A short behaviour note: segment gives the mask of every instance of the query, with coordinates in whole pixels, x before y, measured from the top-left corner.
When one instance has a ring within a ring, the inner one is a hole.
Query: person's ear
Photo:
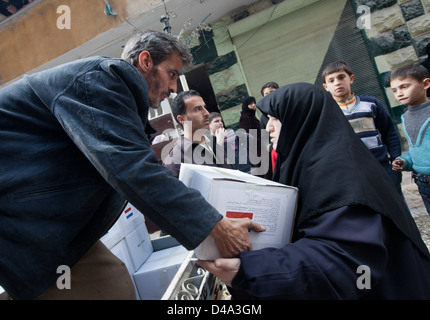
[[[152,58],[149,52],[147,51],[142,51],[139,56],[138,63],[138,68],[145,74],[149,72],[153,66]]]
[[[426,78],[423,80],[424,88],[424,89],[428,90],[426,89],[430,88],[430,78]]]
[[[185,118],[185,116],[183,115],[179,115],[178,114],[177,119],[179,122],[180,124],[181,122],[182,126],[184,126]]]

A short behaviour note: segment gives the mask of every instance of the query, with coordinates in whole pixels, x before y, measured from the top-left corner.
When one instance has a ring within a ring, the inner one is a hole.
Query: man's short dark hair
[[[342,60],[338,60],[328,64],[324,69],[322,73],[322,78],[324,83],[326,83],[325,79],[328,75],[336,72],[345,71],[349,76],[353,75],[352,71],[348,63]]]
[[[201,97],[200,93],[198,91],[194,90],[190,90],[188,91],[183,91],[178,94],[177,95],[172,101],[171,104],[171,108],[172,114],[177,123],[183,128],[181,123],[177,120],[177,116],[179,115],[183,115],[186,113],[186,109],[185,100],[190,98],[194,96],[198,96]]]
[[[275,82],[269,82],[264,85],[263,86],[261,89],[261,95],[264,96],[263,91],[265,90],[263,89],[270,88],[279,89],[279,85]]]
[[[408,65],[400,68],[392,72],[390,76],[390,82],[395,79],[404,79],[408,77],[410,77],[420,82],[427,78],[430,78],[430,74],[428,70],[423,66],[419,64],[411,64],[413,65]]]

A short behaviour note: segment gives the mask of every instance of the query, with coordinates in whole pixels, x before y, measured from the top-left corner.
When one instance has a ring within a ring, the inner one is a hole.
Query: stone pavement
[[[402,189],[403,193],[412,215],[416,223],[421,234],[423,240],[426,244],[430,251],[430,216],[427,212],[420,195],[418,191],[418,188],[411,177],[411,172],[403,172]]]

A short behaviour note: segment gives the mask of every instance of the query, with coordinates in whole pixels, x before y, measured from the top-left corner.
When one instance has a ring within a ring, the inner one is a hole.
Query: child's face
[[[331,93],[331,94],[336,101],[340,100],[344,101],[352,95],[351,88],[352,83],[353,85],[354,79],[354,75],[349,75],[343,70],[336,72],[330,74],[325,77],[325,82],[323,85],[326,90]]]
[[[223,128],[223,124],[222,119],[221,117],[217,117],[213,118],[209,125],[211,133],[214,134],[215,134],[217,129],[222,128]]]
[[[397,78],[390,81],[391,88],[393,92],[395,97],[400,103],[404,105],[408,105],[412,107],[418,106],[428,101],[426,94],[427,89],[430,87],[430,79],[428,78],[420,82],[414,78],[410,77],[405,77],[407,78],[401,79]]]
[[[277,88],[270,87],[266,87],[263,91],[263,97],[267,95],[273,91],[277,90],[275,89]]]

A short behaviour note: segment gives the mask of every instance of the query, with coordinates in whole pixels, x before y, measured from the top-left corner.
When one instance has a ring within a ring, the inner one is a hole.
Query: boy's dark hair
[[[262,86],[261,91],[260,90],[262,97],[263,95],[263,93],[264,89],[268,88],[272,88],[279,89],[279,85],[275,82],[269,82]]]
[[[420,82],[427,78],[430,78],[430,74],[428,70],[423,66],[419,64],[411,64],[413,65],[408,65],[400,68],[392,72],[390,76],[390,82],[395,79],[404,79],[408,77],[410,77]]]
[[[198,91],[194,90],[190,90],[188,91],[183,91],[178,94],[172,101],[171,104],[171,108],[172,114],[175,120],[180,126],[182,128],[183,128],[182,124],[177,120],[177,116],[179,115],[183,115],[186,113],[186,109],[185,100],[194,96],[198,96],[201,97],[200,93]]]
[[[222,120],[222,117],[220,113],[216,112],[211,112],[209,115],[209,123],[211,123],[214,118],[220,117]]]
[[[344,70],[349,76],[353,75],[352,71],[348,63],[344,61],[340,60],[339,60],[328,64],[324,69],[322,73],[323,82],[326,83],[325,78],[330,74]]]

